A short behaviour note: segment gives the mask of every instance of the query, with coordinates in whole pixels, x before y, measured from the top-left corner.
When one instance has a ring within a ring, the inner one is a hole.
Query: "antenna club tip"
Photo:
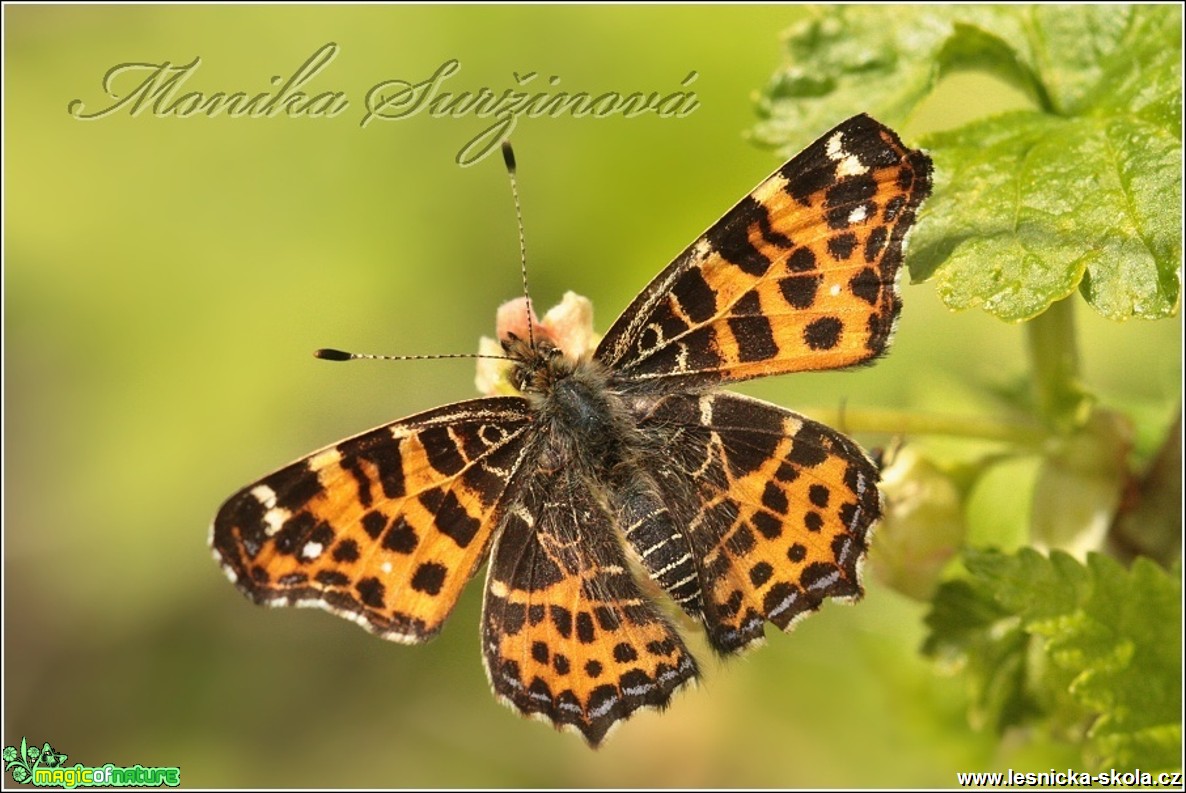
[[[515,173],[516,169],[516,162],[514,152],[509,139],[503,141],[501,145],[501,149],[503,157],[507,170],[511,173]]]
[[[353,356],[350,353],[330,348],[323,348],[314,351],[314,357],[325,360],[340,361],[344,361],[351,360]]]

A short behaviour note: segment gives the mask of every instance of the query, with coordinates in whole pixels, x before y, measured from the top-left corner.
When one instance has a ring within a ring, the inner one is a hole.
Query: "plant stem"
[[[1090,399],[1080,380],[1080,367],[1074,319],[1074,295],[1051,305],[1045,312],[1026,323],[1028,347],[1032,368],[1036,402],[1041,419],[1050,427],[1062,434],[1082,425],[1089,413]]]

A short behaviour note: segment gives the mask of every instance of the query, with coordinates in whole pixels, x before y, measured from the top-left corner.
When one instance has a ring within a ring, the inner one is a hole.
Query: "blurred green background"
[[[524,119],[515,130],[533,293],[545,307],[570,288],[593,299],[602,331],[653,274],[779,163],[742,137],[753,121],[753,95],[780,61],[779,34],[802,11],[792,7],[353,7],[5,7],[5,255],[4,744],[49,741],[74,764],[179,765],[186,786],[950,786],[956,770],[1077,768],[1077,752],[1035,737],[999,739],[968,726],[962,685],[919,658],[923,608],[873,582],[859,607],[828,606],[789,636],[772,629],[764,649],[720,664],[694,636],[706,674],[700,688],[678,696],[666,714],[643,713],[622,726],[601,751],[513,714],[490,697],[478,654],[479,583],[471,585],[440,638],[420,648],[385,643],[326,613],[254,608],[227,583],[206,549],[208,522],[234,490],[305,452],[402,415],[474,395],[472,361],[324,364],[309,354],[321,345],[388,353],[465,352],[493,330],[494,308],[519,292],[517,233],[505,174],[497,155],[463,169],[453,157],[489,120],[414,118],[359,127],[366,90],[384,79],[423,80],[449,58],[462,62],[446,89],[511,88],[515,72],[560,76],[559,90],[671,92],[694,69],[700,108],[686,118]],[[1017,382],[1027,371],[1022,331],[979,314],[950,315],[925,285],[909,287],[894,352],[872,370],[781,378],[741,389],[797,409],[870,406],[976,412],[980,390]],[[76,98],[91,112],[112,103],[100,89],[103,74],[116,63],[203,60],[184,90],[262,92],[331,40],[341,52],[309,89],[347,91],[351,107],[337,119],[156,118],[149,112],[80,122],[66,112]],[[1085,375],[1106,399],[1142,415],[1167,415],[1179,394],[1180,322],[1109,324],[1081,310]],[[907,140],[1019,99],[982,79],[960,75],[899,129]]]

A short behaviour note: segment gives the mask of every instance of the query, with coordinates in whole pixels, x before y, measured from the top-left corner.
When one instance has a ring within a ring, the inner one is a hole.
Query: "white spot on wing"
[[[310,541],[302,548],[302,556],[307,559],[315,559],[322,553],[324,546],[320,543]]]
[[[840,178],[868,173],[868,170],[856,156],[846,151],[843,144],[843,133],[837,132],[826,142],[826,154],[830,160],[836,163],[836,176]]]
[[[276,506],[276,494],[274,490],[267,485],[261,484],[252,488],[251,493],[264,507],[270,510]]]
[[[263,521],[266,525],[265,532],[266,536],[271,537],[277,533],[284,524],[291,516],[291,511],[283,508],[276,507],[268,510],[263,517]]]

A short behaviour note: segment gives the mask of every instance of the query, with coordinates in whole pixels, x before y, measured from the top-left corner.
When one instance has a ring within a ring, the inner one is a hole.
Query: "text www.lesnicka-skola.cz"
[[[1009,769],[1003,772],[961,772],[956,774],[959,787],[1097,787],[1181,787],[1183,783],[1183,772],[1149,772],[1138,769],[1131,771],[1118,771],[1114,769],[1106,772],[1093,773],[1070,770],[1062,771],[1051,770],[1042,772],[1019,772]]]

